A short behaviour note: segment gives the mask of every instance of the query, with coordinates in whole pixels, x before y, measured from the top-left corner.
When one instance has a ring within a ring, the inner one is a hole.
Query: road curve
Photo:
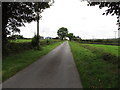
[[[26,68],[19,72],[15,75],[9,79],[7,80],[2,84],[3,88],[82,88],[81,81],[80,83],[80,78],[75,64],[73,58],[68,41],[66,41],[60,45],[56,48],[43,57],[32,64],[30,65]]]

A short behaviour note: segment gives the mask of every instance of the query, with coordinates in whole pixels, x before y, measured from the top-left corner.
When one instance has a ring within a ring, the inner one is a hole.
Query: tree
[[[56,38],[51,38],[54,39],[59,39],[59,37],[54,37]]]
[[[42,13],[44,9],[48,8],[53,4],[49,4],[49,2],[2,2],[2,45],[3,43],[2,47],[4,52],[5,50],[4,51],[5,47],[5,46],[7,42],[7,35],[11,33],[12,32],[20,32],[20,28],[19,30],[18,27],[23,26],[25,26],[24,23],[29,23],[33,21],[39,20],[41,18],[40,13]],[[39,16],[38,14],[39,12]]]
[[[70,41],[74,38],[73,33],[70,33],[66,36],[68,37]]]
[[[24,39],[23,35],[12,35],[7,38],[9,39]]]
[[[92,6],[99,5],[99,8],[102,9],[103,7],[107,7],[109,8],[105,11],[106,12],[102,14],[104,15],[107,14],[105,15],[111,14],[112,15],[116,15],[118,20],[117,21],[117,26],[118,24],[120,28],[120,23],[119,19],[120,13],[120,1],[118,2],[91,2],[90,0],[86,0],[88,1],[88,6]],[[120,29],[119,27],[118,30]]]
[[[37,48],[39,50],[39,36],[40,38],[39,33],[39,20],[41,17],[40,13],[41,15],[41,11],[42,13],[44,8],[45,10],[45,7],[41,7],[39,6],[44,6],[45,5],[47,9],[48,7],[50,6],[46,4],[36,3],[36,7],[37,5],[36,9],[37,21],[37,36],[36,40],[38,40],[36,42],[38,42],[38,43],[36,43]]]
[[[63,27],[62,27],[57,31],[57,33],[61,40],[63,40],[68,34],[68,29]]]
[[[32,39],[32,42],[31,43],[33,48],[38,50],[38,46],[39,40],[37,39],[41,36],[38,37],[36,34]]]

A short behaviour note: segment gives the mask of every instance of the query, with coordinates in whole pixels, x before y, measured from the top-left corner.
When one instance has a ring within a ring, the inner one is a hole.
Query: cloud
[[[103,11],[104,13],[106,8],[101,9],[100,10],[98,6],[91,6],[93,7],[87,6],[87,1],[82,2],[79,0],[55,0],[55,1],[54,5],[49,8],[45,10],[44,11],[41,15],[42,15],[42,20],[40,20],[40,35],[44,36],[45,37],[49,36],[54,37],[58,36],[57,35],[57,31],[60,27],[64,27],[68,28],[69,32],[71,32],[78,36],[79,36],[82,38],[93,38],[94,35],[94,38],[114,38],[114,31],[117,31],[118,27],[116,24],[117,20],[116,16],[107,15],[109,16],[102,15]],[[35,32],[37,31],[36,24],[37,26],[36,22],[32,22],[31,24],[26,24],[26,28],[21,28],[22,34],[26,37],[33,37]]]

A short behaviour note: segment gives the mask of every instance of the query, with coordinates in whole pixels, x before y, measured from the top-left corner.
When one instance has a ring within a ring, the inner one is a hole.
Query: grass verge
[[[2,77],[3,81],[4,81],[9,78],[15,74],[19,71],[31,64],[37,60],[41,57],[49,52],[62,43],[63,42],[57,42],[43,47],[42,48],[41,50],[31,50],[25,51],[21,53],[19,53],[15,55],[13,55],[3,58],[2,65]]]
[[[109,45],[105,45],[93,44],[82,44],[84,45],[88,45],[94,47],[99,48],[103,50],[105,51],[103,52],[107,52],[112,54],[116,56],[120,56],[118,53],[118,48],[120,48],[120,46]]]
[[[118,53],[118,46],[107,45],[103,45],[89,44],[81,44],[79,45],[87,49],[89,49],[92,53],[96,54],[97,58],[103,59],[104,60],[110,63],[114,64],[118,64],[118,56],[119,58]]]
[[[101,58],[97,56],[98,55],[94,53],[90,50],[79,45],[81,44],[74,42],[69,42],[73,55],[78,71],[79,72],[83,87],[86,88],[117,88],[118,86],[118,69],[117,65],[110,63],[107,62]]]

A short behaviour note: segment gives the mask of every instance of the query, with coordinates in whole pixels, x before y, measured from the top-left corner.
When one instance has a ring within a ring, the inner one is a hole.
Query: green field
[[[113,46],[109,46],[109,44],[107,48],[106,49],[104,45],[102,46],[101,44],[101,48],[97,48],[99,47],[96,45],[90,45],[92,44],[87,45],[74,42],[69,42],[73,55],[78,71],[80,75],[81,81],[84,88],[114,88],[118,87],[118,64],[116,63],[109,62],[113,59],[108,57],[108,58],[104,60],[103,56],[107,54],[112,53],[112,54],[109,55],[111,56],[109,57],[114,57],[111,55],[113,54],[116,55],[116,56],[113,56],[116,57],[117,56],[116,52],[115,52],[114,48],[113,48],[114,52],[115,53],[109,52],[109,51],[108,47],[109,49],[110,48]],[[112,58],[115,59],[117,59],[116,58]],[[116,61],[118,60],[114,60]]]
[[[3,81],[9,78],[15,74],[19,71],[31,64],[35,61],[42,57],[42,56],[46,54],[59,45],[64,41],[60,41],[62,42],[51,43],[53,44],[47,45],[41,48],[43,49],[39,50],[27,50],[21,53],[16,53],[18,54],[8,56],[3,58],[2,67],[2,77]]]
[[[118,53],[118,48],[120,48],[120,46],[107,45],[103,45],[95,44],[85,44],[93,47],[97,47],[102,49],[103,50],[105,51],[103,52],[108,52],[114,55],[118,56],[119,55],[120,56]]]
[[[31,39],[18,39],[16,40],[9,40],[10,42],[21,43],[31,42],[33,40]]]
[[[118,43],[120,39],[118,38],[114,39],[116,38],[112,39],[84,39],[80,41],[80,43],[93,44],[97,44],[110,45],[117,45],[118,47],[119,43]]]
[[[22,43],[31,42],[33,40],[31,39],[19,39],[15,40],[8,40],[11,42],[18,43]],[[40,40],[41,43],[48,41],[47,40],[51,42],[54,41],[61,41],[59,40],[47,39],[43,39],[45,40]]]

